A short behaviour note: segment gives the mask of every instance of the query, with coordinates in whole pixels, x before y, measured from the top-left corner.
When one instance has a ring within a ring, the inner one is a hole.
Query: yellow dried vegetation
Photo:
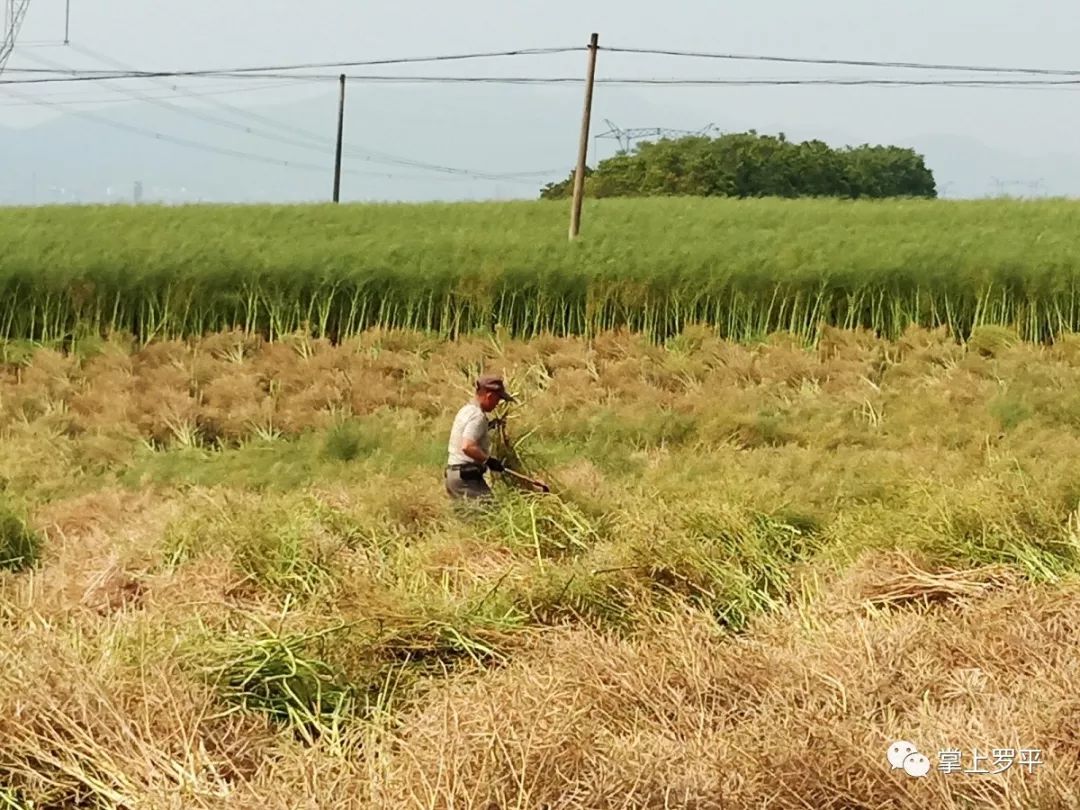
[[[941,331],[910,330],[900,341],[826,328],[813,349],[782,337],[740,345],[693,327],[659,347],[627,333],[511,340],[499,333],[447,342],[413,331],[370,331],[337,346],[297,334],[269,344],[238,332],[134,348],[122,341],[6,354],[0,388],[0,808],[501,808],[1071,808],[1079,804],[1076,625],[1080,622],[1080,342],[1038,346],[979,332],[965,345]],[[461,513],[445,500],[440,479],[449,422],[479,370],[503,372],[524,403],[509,418],[514,457],[552,482],[554,495],[537,497],[497,483],[498,503],[485,513]],[[1038,749],[1043,764],[988,774],[966,773],[973,749]],[[924,779],[890,769],[884,754],[893,740],[911,740],[936,765]],[[946,749],[963,751],[962,770],[946,774],[937,767]]]

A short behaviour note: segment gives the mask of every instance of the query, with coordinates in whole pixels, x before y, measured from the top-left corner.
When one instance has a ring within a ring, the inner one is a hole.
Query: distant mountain
[[[28,129],[0,128],[0,204],[131,201],[136,181],[141,181],[146,201],[325,201],[331,196],[337,108],[336,97],[329,95],[285,105],[249,108],[253,114],[272,119],[272,125],[184,99],[168,101],[193,105],[195,112],[187,115],[142,102],[91,109],[85,117],[72,112]],[[499,93],[497,106],[483,87],[405,88],[359,85],[348,87],[345,132],[346,158],[342,200],[452,200],[518,197],[536,198],[545,182],[567,176],[575,161],[582,109],[578,94],[563,88],[523,88],[515,94]],[[662,112],[650,112],[648,105],[625,94],[598,107],[597,117],[662,120]],[[485,179],[409,165],[412,161],[487,174],[545,172],[525,178]],[[268,163],[181,146],[178,139],[272,159]],[[314,148],[303,148],[311,141],[294,128],[325,136]],[[207,117],[232,121],[234,129],[211,123]],[[304,167],[274,166],[276,161],[288,161]],[[281,140],[258,137],[267,132]]]
[[[63,202],[131,202],[136,182],[141,182],[145,201],[182,202],[326,201],[331,197],[337,95],[332,91],[300,102],[249,108],[272,123],[253,120],[202,102],[173,98],[167,103],[193,105],[186,115],[142,101],[90,109],[84,118],[69,108],[59,117],[27,129],[0,128],[0,205]],[[348,157],[342,191],[344,201],[401,201],[536,198],[545,182],[566,178],[575,163],[581,112],[580,88],[500,88],[496,93],[484,86],[406,87],[356,84],[348,87],[345,138]],[[914,148],[925,156],[944,197],[983,197],[996,194],[1080,196],[1080,160],[1060,155],[1030,156],[989,147],[974,138],[929,134],[913,138],[896,137],[889,142]],[[694,130],[711,121],[730,132],[748,128],[732,124],[749,111],[725,119],[709,110],[653,104],[625,89],[596,93],[589,163],[613,155],[618,143],[595,138],[606,130],[605,118],[625,127],[664,126]],[[835,146],[865,142],[839,126],[833,131],[763,125],[755,128],[764,134],[784,131],[791,139],[819,138]],[[488,180],[409,164],[415,161],[490,174],[545,171],[537,176]],[[208,144],[228,154],[213,154],[179,144],[177,140]],[[319,143],[306,149],[311,140],[294,129],[314,132]],[[221,127],[207,118],[233,121],[233,128]],[[244,159],[241,155],[263,156],[270,162]],[[278,140],[258,137],[267,131]]]

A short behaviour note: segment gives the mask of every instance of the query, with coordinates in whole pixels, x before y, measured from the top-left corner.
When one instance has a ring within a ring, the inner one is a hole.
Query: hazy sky
[[[1080,69],[1080,5],[1062,0],[1035,4],[1018,0],[913,0],[889,4],[856,0],[729,2],[626,3],[612,0],[568,1],[354,2],[323,0],[106,0],[95,4],[72,0],[72,43],[140,69],[194,69],[366,59],[508,49],[585,45],[590,31],[600,32],[601,45],[813,57]],[[905,142],[929,137],[958,136],[1017,156],[1080,158],[1074,132],[1080,123],[1080,97],[1073,88],[1010,90],[927,88],[621,88],[602,86],[597,89],[595,134],[608,116],[621,125],[695,128],[714,121],[724,129],[781,130],[796,138],[820,137],[831,142]],[[350,89],[348,134],[357,145],[397,143],[401,109],[409,109],[415,121],[431,121],[427,141],[412,132],[409,149],[394,154],[439,163],[454,150],[440,140],[467,122],[455,120],[456,94],[438,87],[402,86],[393,88],[394,110],[365,109],[366,88]],[[855,68],[775,65],[600,53],[599,77],[929,77],[946,75]],[[551,103],[551,116],[529,124],[534,140],[572,146],[581,102],[580,86],[541,89],[511,86],[469,88],[491,111],[491,119],[476,130],[473,155],[483,155],[485,131],[496,145],[514,137],[514,123],[498,113]],[[82,51],[45,44],[63,38],[64,0],[33,0],[10,67],[43,67],[41,60],[84,68],[104,66]],[[70,111],[73,99],[125,99],[109,86],[89,84],[19,87],[17,99],[0,88],[0,126],[28,127]],[[581,75],[585,53],[557,56],[382,68],[378,72],[453,75]],[[241,90],[234,95],[213,96],[234,105],[266,110],[268,105],[308,98],[333,112],[334,84],[287,86],[216,80],[189,80],[178,85],[195,93]],[[531,146],[508,171],[547,168],[539,148]],[[158,96],[169,92],[166,84],[138,81],[122,86]],[[110,116],[121,104],[103,104],[76,108]],[[59,102],[63,108],[35,107],[28,99]],[[255,141],[251,148],[272,154],[274,146]],[[213,126],[201,137],[213,139]]]

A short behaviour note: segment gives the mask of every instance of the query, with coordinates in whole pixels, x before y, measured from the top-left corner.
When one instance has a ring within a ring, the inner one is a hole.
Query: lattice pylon
[[[0,73],[4,68],[6,62],[14,48],[18,34],[27,11],[30,0],[0,0],[3,4],[4,10],[3,28],[0,32],[1,37],[0,42]]]

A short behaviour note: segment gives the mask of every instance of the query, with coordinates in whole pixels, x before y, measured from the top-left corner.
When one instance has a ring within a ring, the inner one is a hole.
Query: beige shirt
[[[455,418],[452,426],[448,446],[448,465],[476,463],[461,450],[465,440],[470,440],[476,443],[486,455],[490,453],[490,437],[487,417],[477,401],[472,400],[460,409]]]

